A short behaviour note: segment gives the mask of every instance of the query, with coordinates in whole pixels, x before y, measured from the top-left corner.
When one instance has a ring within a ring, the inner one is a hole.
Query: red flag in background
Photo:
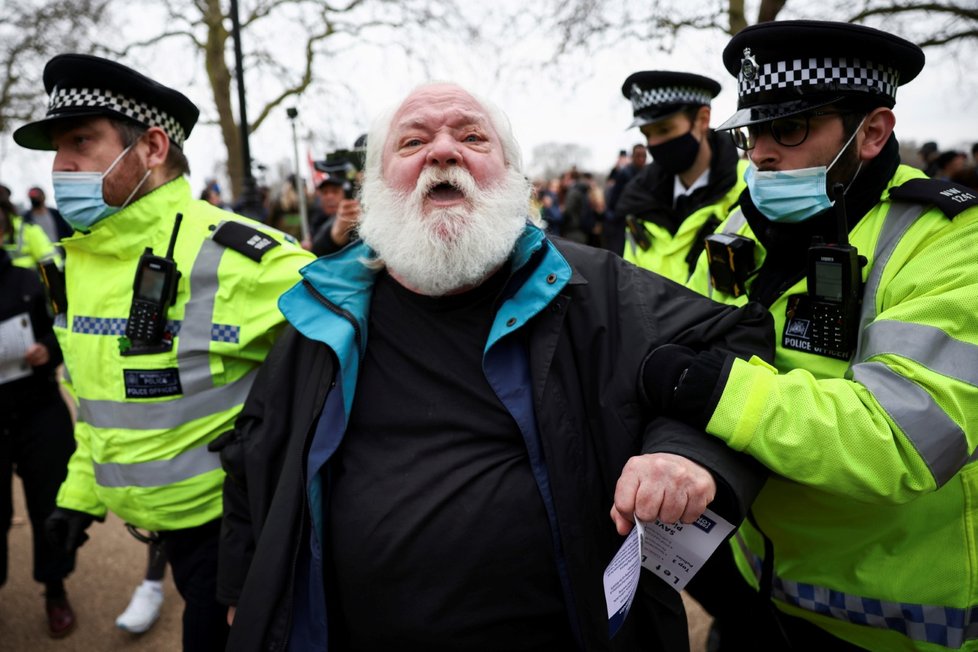
[[[315,168],[313,156],[309,150],[307,150],[307,160],[310,171],[310,177],[312,181],[312,186],[314,189],[318,187],[321,181],[327,176],[326,173],[320,171]]]

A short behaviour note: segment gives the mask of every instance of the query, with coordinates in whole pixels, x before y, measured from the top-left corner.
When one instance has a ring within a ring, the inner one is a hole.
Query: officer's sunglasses
[[[830,110],[820,111],[813,111],[737,128],[732,130],[732,137],[737,148],[746,151],[754,149],[759,134],[765,129],[769,131],[777,144],[787,147],[793,147],[801,145],[808,137],[810,130],[810,119],[820,117],[838,115],[845,115],[852,112]]]

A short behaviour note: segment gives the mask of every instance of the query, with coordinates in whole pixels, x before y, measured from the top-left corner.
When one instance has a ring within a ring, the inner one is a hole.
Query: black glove
[[[652,351],[643,362],[640,371],[640,381],[646,401],[658,414],[668,414],[674,394],[682,376],[696,357],[696,353],[691,349],[685,346],[674,344],[668,344],[659,347]]]
[[[45,520],[45,531],[49,542],[52,546],[69,554],[73,552],[87,540],[88,536],[85,532],[94,519],[92,515],[74,510],[62,508],[56,508]]]
[[[726,377],[729,373],[732,355],[720,350],[711,350],[697,353],[685,346],[669,344],[659,347],[647,356],[641,368],[641,381],[646,400],[658,413],[680,419],[698,428],[705,428],[717,405]]]

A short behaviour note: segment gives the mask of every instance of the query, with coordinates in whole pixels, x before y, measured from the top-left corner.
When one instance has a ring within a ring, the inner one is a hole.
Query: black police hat
[[[186,96],[153,80],[126,66],[103,58],[81,54],[61,54],[51,59],[45,67],[43,75],[45,89],[50,97],[46,118],[22,126],[12,135],[18,144],[28,149],[51,150],[50,129],[53,124],[64,119],[88,116],[102,116],[128,119],[147,127],[160,127],[165,131],[174,145],[181,147],[198,119],[199,110]]]
[[[721,87],[719,83],[709,78],[697,74],[669,71],[642,71],[631,74],[625,81],[622,87],[622,94],[632,102],[634,119],[628,128],[637,127],[656,122],[674,114],[686,106],[710,105],[712,99],[719,94]]]
[[[724,65],[730,73],[738,78],[738,111],[716,129],[725,130],[800,113],[848,99],[856,99],[869,105],[893,107],[898,87],[914,79],[924,66],[924,53],[918,46],[900,37],[865,26],[838,22],[797,20],[762,23],[747,27],[732,38],[723,52]]]

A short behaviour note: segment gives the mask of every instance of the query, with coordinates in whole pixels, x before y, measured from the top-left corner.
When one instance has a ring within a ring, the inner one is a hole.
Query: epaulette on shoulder
[[[967,209],[978,206],[978,192],[967,187],[953,182],[927,178],[916,178],[890,190],[890,199],[914,202],[936,205],[948,218],[953,218]]]
[[[214,241],[226,247],[234,250],[257,262],[261,262],[264,255],[269,251],[282,244],[269,235],[255,228],[239,222],[231,221],[225,221],[217,227],[212,236]]]

